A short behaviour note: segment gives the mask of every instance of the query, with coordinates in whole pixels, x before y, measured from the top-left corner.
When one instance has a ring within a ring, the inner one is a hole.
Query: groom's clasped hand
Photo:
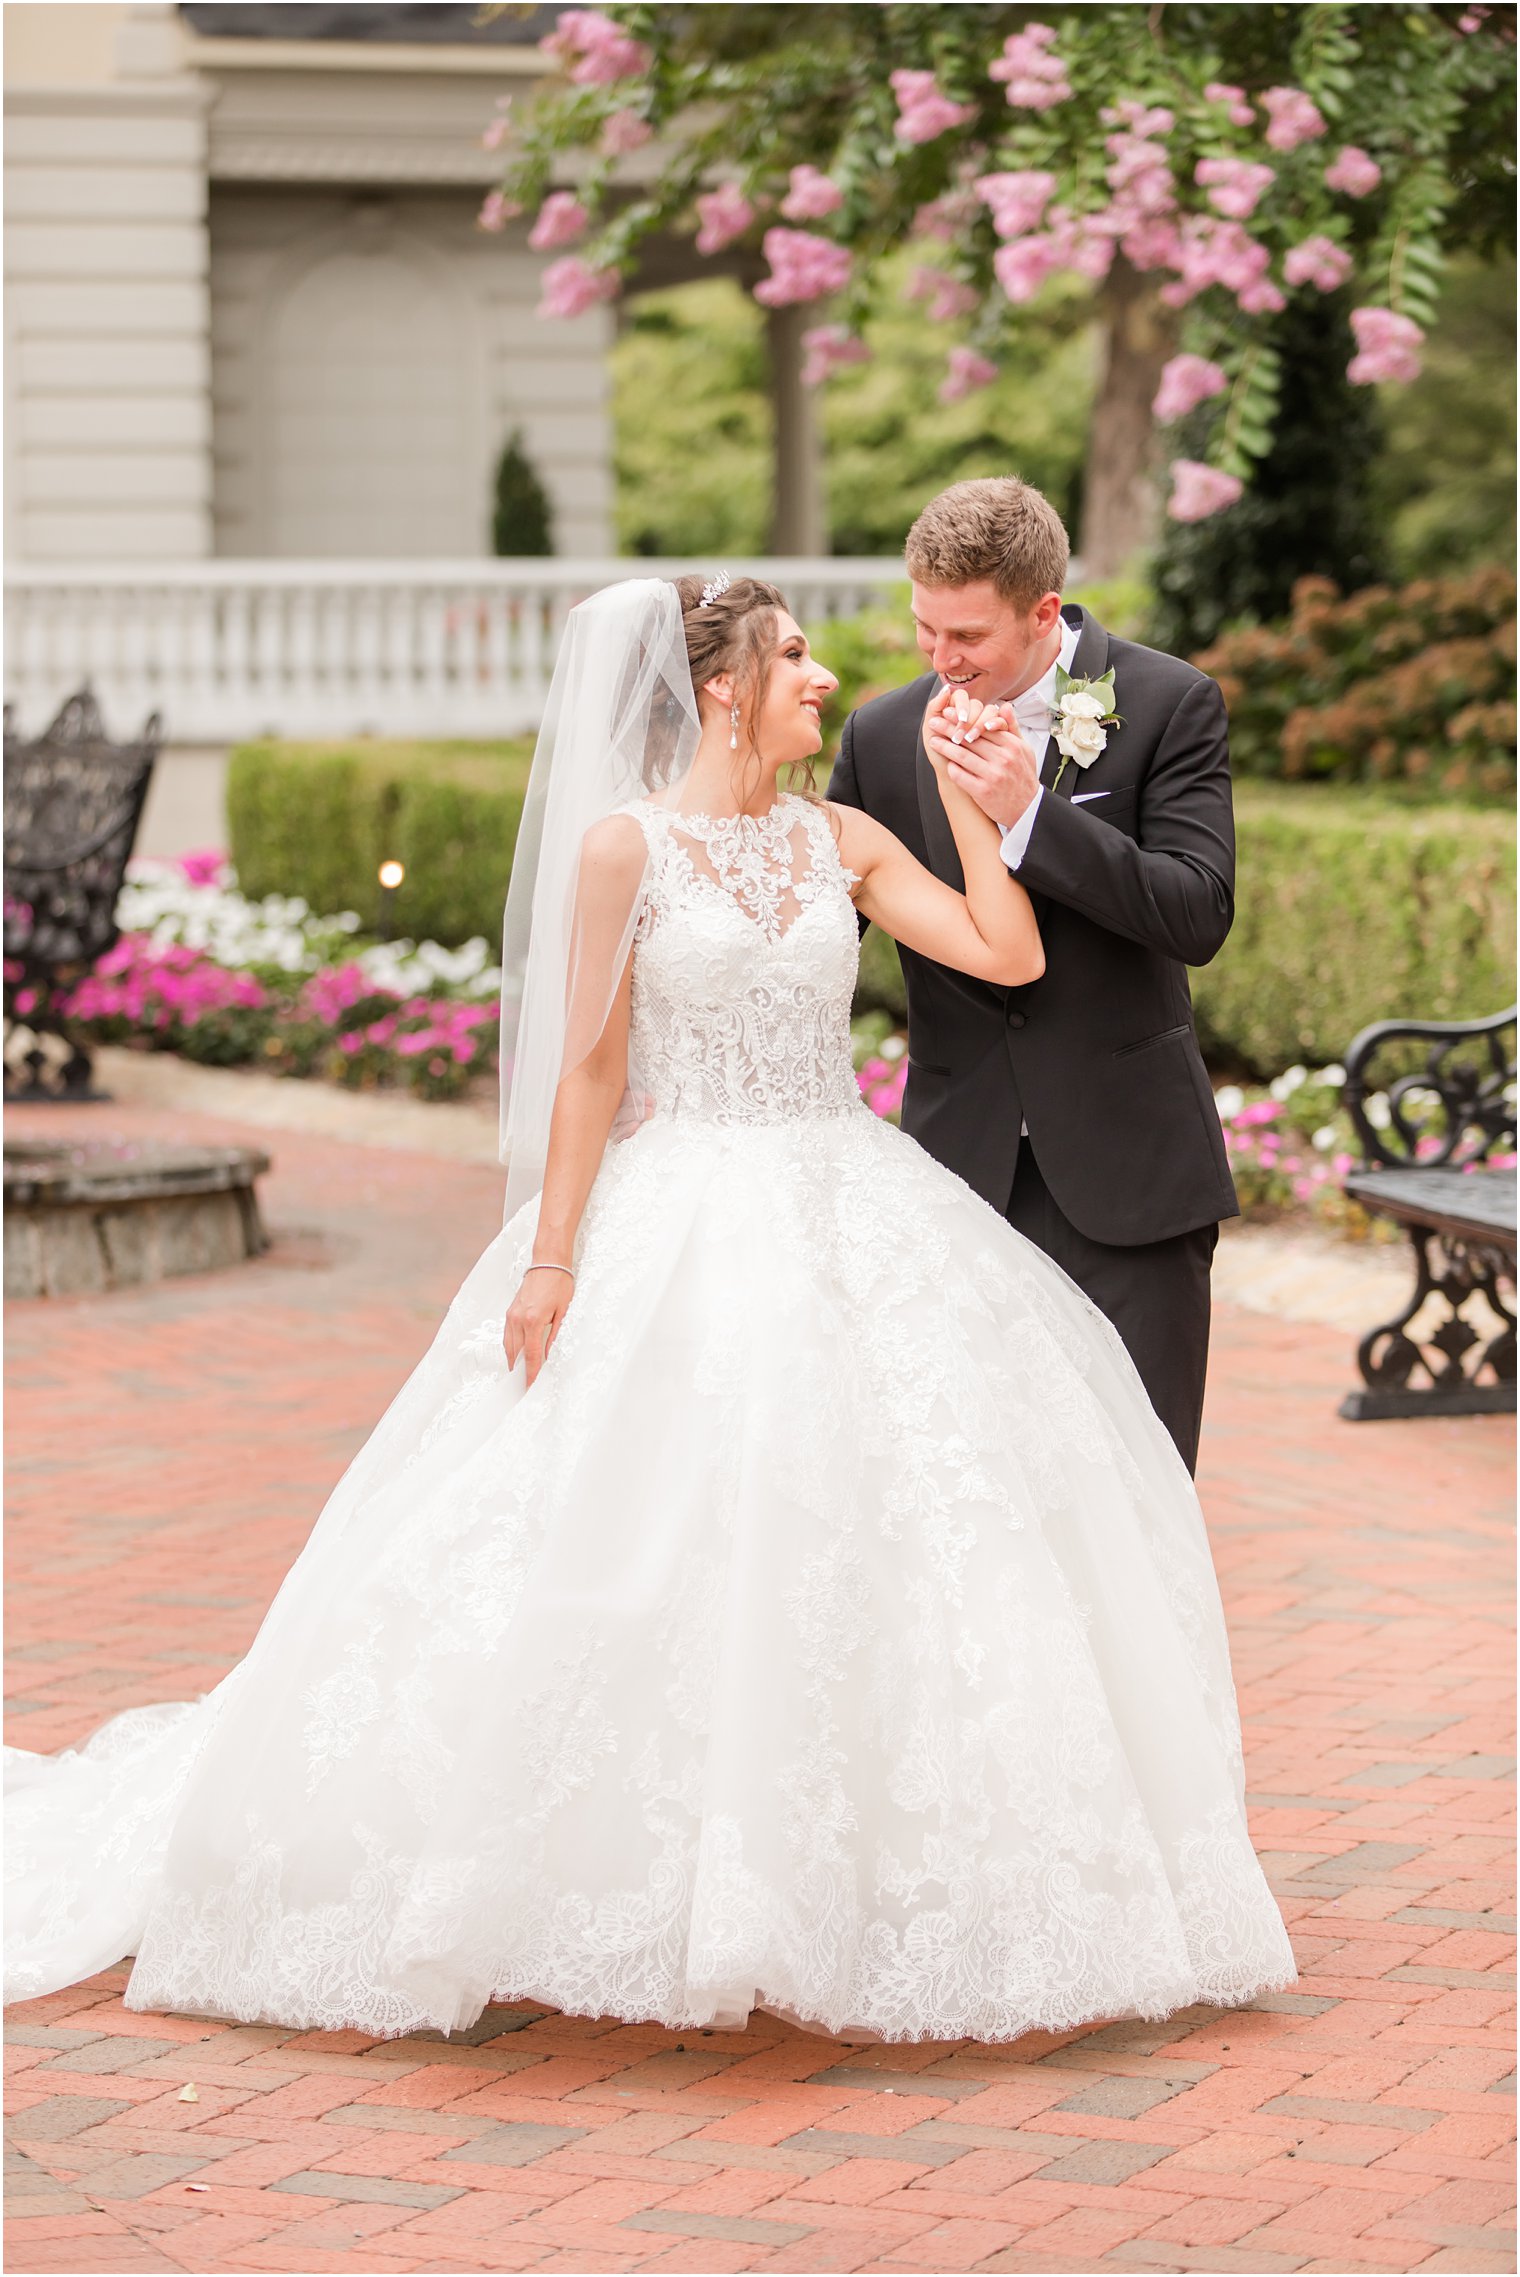
[[[1005,831],[1020,819],[1039,786],[1038,761],[1018,727],[1011,704],[984,703],[948,682],[933,695],[924,714],[923,737],[932,764],[975,800],[992,821]]]

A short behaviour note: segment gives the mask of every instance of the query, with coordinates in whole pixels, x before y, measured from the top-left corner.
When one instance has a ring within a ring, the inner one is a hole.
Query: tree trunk
[[[815,312],[803,305],[789,305],[766,311],[774,424],[771,550],[775,555],[815,557],[827,554],[828,546],[823,462],[811,392],[802,384],[802,332],[815,318]]]
[[[1151,470],[1154,424],[1151,408],[1163,366],[1175,346],[1176,316],[1160,301],[1157,283],[1118,257],[1098,298],[1105,334],[1104,369],[1090,425],[1079,554],[1085,576],[1100,580],[1116,576],[1153,543],[1159,520],[1159,504]]]

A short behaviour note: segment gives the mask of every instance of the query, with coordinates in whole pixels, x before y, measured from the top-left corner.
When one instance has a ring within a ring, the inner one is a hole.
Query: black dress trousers
[[[1118,1329],[1157,1414],[1175,1442],[1190,1472],[1195,1471],[1201,1426],[1210,1326],[1210,1269],[1219,1231],[1216,1223],[1147,1244],[1116,1247],[1089,1239],[1072,1224],[1049,1193],[1027,1136],[1021,1140],[1007,1222],[1054,1260]]]

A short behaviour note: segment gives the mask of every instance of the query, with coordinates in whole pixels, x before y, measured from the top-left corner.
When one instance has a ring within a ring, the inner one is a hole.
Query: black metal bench
[[[1414,1287],[1401,1313],[1364,1336],[1357,1353],[1363,1385],[1345,1398],[1339,1413],[1351,1420],[1516,1411],[1516,1320],[1501,1291],[1516,1287],[1516,1176],[1514,1168],[1493,1168],[1490,1157],[1516,1148],[1515,1071],[1513,1009],[1473,1022],[1380,1022],[1360,1032],[1347,1052],[1345,1100],[1364,1149],[1365,1163],[1343,1181],[1348,1197],[1407,1228],[1415,1263]],[[1372,1065],[1392,1047],[1397,1071],[1385,1085],[1373,1081]],[[1388,1114],[1374,1127],[1367,1102],[1385,1090]],[[1422,1067],[1408,1068],[1410,1044],[1429,1046]],[[1476,1326],[1466,1308],[1480,1298],[1490,1316]],[[1415,1323],[1432,1299],[1438,1316],[1434,1326]]]
[[[69,699],[43,734],[27,741],[15,734],[10,706],[4,716],[4,943],[5,1100],[96,1099],[90,1049],[55,1005],[55,996],[76,984],[120,937],[114,914],[158,751],[161,721],[154,713],[135,744],[111,744],[93,695],[87,687]],[[67,1059],[53,1072],[41,1039],[51,1033],[67,1046]],[[11,1065],[9,1042],[18,1028],[32,1039],[18,1069]]]

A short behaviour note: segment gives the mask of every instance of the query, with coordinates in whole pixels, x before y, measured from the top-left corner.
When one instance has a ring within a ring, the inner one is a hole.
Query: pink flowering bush
[[[617,297],[619,282],[614,270],[597,270],[579,256],[567,256],[548,265],[542,276],[539,314],[565,318],[579,316],[598,304]]]
[[[1418,351],[1425,335],[1416,323],[1384,307],[1355,308],[1350,316],[1358,351],[1348,368],[1348,377],[1357,384],[1406,383],[1418,377],[1421,367]]]
[[[1255,164],[1242,159],[1201,159],[1195,169],[1195,180],[1207,190],[1209,202],[1216,212],[1226,217],[1243,220],[1250,217],[1265,192],[1275,180],[1275,169],[1265,164]]]
[[[1283,266],[1285,281],[1293,288],[1307,284],[1324,293],[1336,291],[1351,274],[1353,264],[1348,251],[1323,234],[1312,234],[1287,252]]]
[[[1299,88],[1277,87],[1266,90],[1260,99],[1269,121],[1265,134],[1267,145],[1278,152],[1290,152],[1304,142],[1320,137],[1326,132],[1326,121],[1313,101]]]
[[[1382,169],[1365,151],[1353,145],[1343,148],[1325,172],[1324,181],[1330,189],[1356,199],[1364,198],[1377,189],[1382,181]]]
[[[536,251],[548,251],[575,244],[584,236],[589,225],[589,212],[574,195],[568,192],[554,192],[545,201],[529,234],[528,243]]]
[[[1201,403],[1225,391],[1228,385],[1227,376],[1217,364],[1200,356],[1184,353],[1171,358],[1163,368],[1157,393],[1152,406],[1154,415],[1164,425],[1187,416]]]
[[[1179,458],[1170,463],[1173,486],[1167,509],[1174,519],[1185,522],[1200,520],[1236,502],[1242,494],[1243,485],[1240,479],[1202,462]]]
[[[652,138],[653,130],[646,120],[633,110],[624,109],[612,112],[604,122],[601,138],[601,148],[604,154],[613,157],[628,155],[645,146]]]
[[[696,249],[701,254],[710,255],[722,250],[748,230],[756,218],[755,208],[734,183],[726,183],[696,199],[696,210],[700,225],[696,239]]]
[[[831,178],[812,165],[801,164],[790,171],[788,195],[781,201],[779,209],[785,219],[796,223],[826,218],[844,203],[844,193]]]
[[[755,287],[755,298],[765,305],[775,307],[812,301],[842,290],[850,279],[851,257],[846,249],[816,234],[777,226],[766,230],[762,246],[772,274]]]
[[[871,351],[866,342],[840,325],[827,325],[809,329],[803,333],[804,362],[801,376],[804,386],[815,387],[824,384],[838,371],[870,360]]]
[[[1019,32],[1006,37],[1002,57],[989,66],[989,77],[1004,83],[1006,103],[1012,108],[1043,111],[1068,100],[1073,92],[1064,66],[1054,49],[1056,34],[1051,26],[1032,21]]]
[[[898,115],[893,131],[899,141],[916,145],[934,140],[952,128],[964,124],[976,115],[976,105],[952,102],[941,90],[932,71],[904,69],[892,72],[888,79],[898,104]]]
[[[969,313],[976,305],[977,297],[973,288],[933,265],[921,264],[914,268],[904,287],[904,297],[911,302],[926,302],[928,319],[935,322],[953,321]]]
[[[961,400],[971,392],[991,384],[998,376],[998,365],[967,345],[958,345],[950,349],[946,374],[937,391],[939,402],[947,404]]]
[[[555,30],[539,43],[544,52],[559,59],[574,86],[587,87],[609,85],[645,72],[651,60],[649,47],[628,35],[606,15],[596,10],[572,9],[561,12]]]

